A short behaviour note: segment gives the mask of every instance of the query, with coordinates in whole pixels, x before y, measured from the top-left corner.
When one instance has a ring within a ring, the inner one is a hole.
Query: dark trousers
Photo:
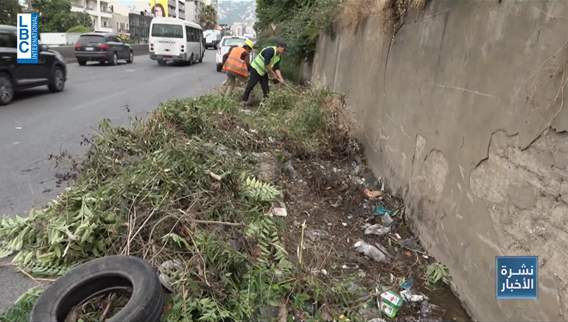
[[[268,74],[263,75],[265,76],[260,76],[257,71],[253,67],[251,69],[248,82],[242,99],[243,101],[248,102],[250,94],[256,85],[260,83],[263,92],[264,98],[267,98],[269,93],[269,81]]]

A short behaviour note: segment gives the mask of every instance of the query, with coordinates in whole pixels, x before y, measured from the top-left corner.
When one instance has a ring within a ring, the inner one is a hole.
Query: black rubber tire
[[[113,66],[118,64],[118,57],[117,53],[113,53],[113,55],[112,55],[110,60],[109,61],[109,65],[112,65]]]
[[[160,59],[157,60],[157,61],[160,66],[166,66],[167,64],[164,60]]]
[[[10,76],[4,73],[0,73],[0,106],[9,104],[13,99],[15,94],[14,85]]]
[[[216,66],[216,70],[217,72],[221,72],[222,70],[222,64],[217,64]]]
[[[81,66],[85,66],[87,62],[85,60],[77,59],[78,64]]]
[[[134,59],[134,56],[132,51],[130,51],[129,56],[129,58],[125,61],[129,64],[133,63]]]
[[[43,292],[34,306],[31,316],[30,322],[64,322],[65,318],[75,305],[82,303],[93,296],[109,290],[132,287],[132,294],[127,304],[118,313],[106,320],[106,322],[159,322],[163,311],[165,297],[159,279],[153,269],[140,258],[124,256],[109,256],[90,261],[75,268],[57,280]]]
[[[197,62],[202,63],[204,58],[205,53],[203,51],[203,53],[200,57],[199,61]]]
[[[48,85],[48,89],[52,92],[60,92],[64,90],[65,84],[65,76],[62,68],[58,66],[55,66],[51,74]]]

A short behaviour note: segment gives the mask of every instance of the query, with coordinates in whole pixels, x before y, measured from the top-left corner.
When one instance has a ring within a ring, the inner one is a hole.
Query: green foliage
[[[0,221],[0,251],[4,257],[15,253],[14,264],[34,275],[51,276],[60,275],[75,265],[100,256],[126,253],[160,263],[175,259],[181,264],[169,275],[174,292],[169,312],[164,315],[164,321],[258,321],[263,307],[276,306],[297,292],[298,302],[309,303],[325,299],[324,293],[303,288],[298,270],[291,260],[277,219],[266,216],[273,200],[283,195],[272,182],[264,182],[251,178],[256,166],[254,153],[269,151],[277,146],[304,154],[307,145],[326,151],[329,139],[325,105],[326,93],[290,88],[274,90],[275,95],[255,114],[243,113],[235,100],[215,95],[168,101],[144,121],[134,120],[130,127],[113,127],[108,120],[101,122],[97,134],[88,140],[89,149],[81,165],[80,174],[76,181],[45,208],[32,211],[28,217],[5,218]],[[220,221],[242,224],[233,226],[196,224],[193,220]],[[312,281],[313,289],[323,290],[318,281]],[[220,181],[210,177],[211,172],[221,175]]]
[[[256,26],[260,32],[261,38],[261,43],[274,36],[285,39],[288,43],[289,47],[289,52],[283,62],[289,59],[294,63],[301,62],[305,59],[312,59],[315,52],[315,47],[320,31],[331,32],[333,23],[341,0],[283,0],[279,1],[265,0],[257,0],[257,16],[258,22]],[[271,27],[276,26],[275,32]],[[298,66],[298,64],[293,64],[289,66]]]
[[[15,26],[17,22],[17,14],[21,12],[21,8],[17,0],[2,0],[0,3],[0,24],[3,24]]]
[[[73,33],[86,33],[91,31],[93,30],[89,27],[88,27],[81,25],[77,25],[68,29],[66,32]]]
[[[441,282],[445,284],[449,283],[449,272],[447,266],[443,264],[439,263],[433,263],[428,265],[425,274],[425,279],[429,286],[434,287],[438,286]]]
[[[264,202],[270,202],[277,198],[277,197],[281,195],[280,191],[278,189],[267,183],[262,182],[254,178],[247,178],[243,183],[243,195],[253,200]]]
[[[205,29],[214,29],[217,25],[217,12],[215,8],[211,5],[206,5],[201,11],[199,17],[199,22],[201,26]]]
[[[36,287],[28,290],[16,300],[15,304],[6,311],[0,315],[0,322],[6,322],[27,321],[29,320],[29,316],[33,308],[33,306],[41,294],[43,290],[41,287]]]
[[[40,28],[41,32],[65,32],[71,28],[79,25],[84,26],[90,29],[93,27],[93,19],[86,13],[71,12],[71,4],[70,0],[32,0],[32,8],[40,13]]]

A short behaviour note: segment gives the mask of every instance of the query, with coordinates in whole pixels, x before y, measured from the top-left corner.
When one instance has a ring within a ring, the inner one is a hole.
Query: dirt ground
[[[360,148],[358,152],[342,154],[330,153],[315,159],[294,158],[282,165],[279,180],[284,187],[286,205],[288,213],[286,220],[288,229],[284,239],[289,254],[297,254],[300,244],[303,244],[302,258],[308,271],[321,277],[336,280],[355,277],[353,287],[359,288],[362,302],[368,302],[364,315],[368,320],[382,316],[372,298],[372,290],[379,292],[386,289],[398,292],[401,278],[414,278],[413,292],[426,294],[429,298],[433,313],[420,317],[421,303],[405,303],[398,315],[397,320],[402,321],[449,321],[472,321],[458,300],[446,285],[431,290],[426,286],[424,275],[428,264],[435,262],[434,258],[428,256],[408,227],[403,201],[384,192],[381,198],[371,199],[364,194],[365,189],[381,191],[381,182],[375,178],[367,166]],[[392,216],[391,232],[383,236],[364,235],[364,224],[381,224],[381,217],[375,214],[375,208],[379,205],[399,213]],[[354,244],[359,240],[382,245],[392,256],[387,263],[379,263],[355,251]]]

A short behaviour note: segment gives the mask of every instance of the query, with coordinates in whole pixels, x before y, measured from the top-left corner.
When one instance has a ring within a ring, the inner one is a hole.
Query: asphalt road
[[[10,216],[28,213],[32,207],[42,207],[65,187],[56,185],[56,174],[61,171],[54,168],[54,162],[48,159],[50,154],[56,155],[66,151],[76,156],[84,152],[85,148],[80,145],[82,135],[88,135],[94,131],[101,120],[107,117],[114,124],[126,125],[134,116],[142,117],[154,109],[163,101],[174,98],[196,96],[209,92],[222,83],[223,75],[215,72],[214,51],[207,51],[204,63],[190,66],[159,66],[147,56],[136,56],[134,64],[108,66],[92,63],[82,68],[75,64],[68,64],[68,80],[64,92],[53,94],[43,87],[28,90],[18,94],[11,105],[0,107],[0,216]],[[13,303],[22,292],[36,284],[10,267],[0,266],[0,311],[4,310]]]

